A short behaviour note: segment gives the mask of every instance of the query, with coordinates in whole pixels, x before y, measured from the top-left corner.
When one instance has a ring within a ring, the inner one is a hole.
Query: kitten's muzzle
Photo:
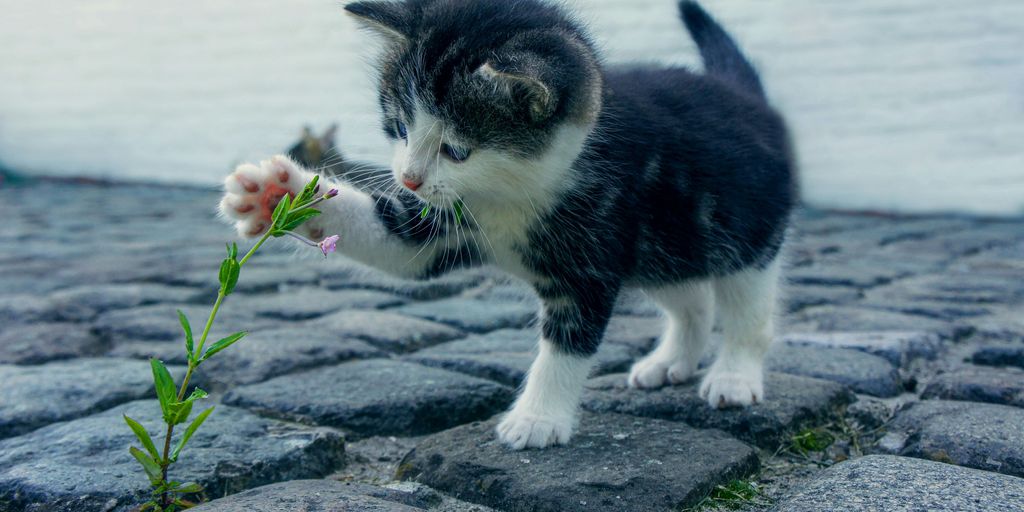
[[[423,183],[422,177],[414,176],[407,173],[402,173],[402,182],[404,186],[413,191],[415,191],[421,187]]]

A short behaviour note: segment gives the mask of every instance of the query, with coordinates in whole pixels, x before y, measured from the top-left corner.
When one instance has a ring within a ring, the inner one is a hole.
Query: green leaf
[[[320,177],[319,175],[314,175],[313,179],[305,186],[303,190],[292,203],[293,209],[303,206],[306,203],[313,199],[313,196]]]
[[[133,446],[129,448],[131,454],[143,467],[143,468],[153,485],[158,485],[162,479],[162,471],[158,462],[137,448]]]
[[[196,400],[206,398],[208,393],[197,387],[192,392],[185,400],[175,403],[172,407],[174,414],[173,424],[176,425],[183,423],[187,421],[192,409],[193,402]]]
[[[229,257],[232,259],[237,260],[238,248],[237,243],[233,242],[229,250]]]
[[[183,484],[174,490],[176,492],[186,494],[194,494],[199,493],[203,491],[203,488],[200,484],[193,482]]]
[[[172,407],[176,402],[176,391],[173,379],[163,363],[155,358],[150,359],[154,380],[155,388],[163,413],[164,420],[169,423],[173,420],[174,416]]]
[[[222,262],[219,269],[218,280],[222,288],[223,288],[229,277],[230,266],[232,259],[230,258],[225,258]]]
[[[160,456],[158,451],[150,436],[144,427],[136,421],[125,415],[123,415],[125,421],[133,431],[144,447],[154,460],[159,460]]]
[[[219,340],[210,347],[202,357],[197,361],[200,363],[206,360],[215,354],[225,349],[248,334],[246,331],[240,331]]]
[[[174,415],[172,422],[173,425],[177,425],[187,421],[192,409],[192,401],[183,401],[173,405]]]
[[[187,428],[182,437],[172,451],[170,459],[173,462],[177,461],[179,454],[189,440],[198,428],[213,411],[215,407],[210,407],[198,415]]]
[[[454,202],[454,210],[455,214],[456,222],[457,223],[461,224],[463,216],[463,204],[461,200]]]
[[[426,204],[420,213],[420,219],[425,219],[429,213],[431,209],[431,204]]]
[[[240,265],[237,260],[230,258],[225,258],[222,262],[219,273],[219,279],[222,289],[227,296],[233,291],[237,283],[240,271]]]
[[[138,510],[139,512],[143,512],[147,511],[151,509],[156,510],[158,506],[158,504],[154,501],[150,501],[141,505],[139,509]]]
[[[189,322],[185,314],[181,310],[177,310],[179,320],[185,334],[185,340],[187,353],[189,361],[194,360],[194,342],[192,330]]]
[[[299,226],[313,217],[321,214],[321,211],[311,208],[296,211],[288,215],[288,217],[281,228],[284,231],[292,231]]]
[[[279,229],[283,221],[286,214],[290,209],[291,201],[291,196],[286,194],[281,198],[272,215],[272,224],[275,228]]]

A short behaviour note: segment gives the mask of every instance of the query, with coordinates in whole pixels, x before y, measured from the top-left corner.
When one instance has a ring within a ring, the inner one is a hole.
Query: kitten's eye
[[[408,136],[407,129],[404,123],[396,119],[395,124],[395,131],[402,140],[407,140]]]
[[[442,144],[441,148],[441,152],[454,162],[459,163],[463,162],[470,156],[471,150],[466,148],[461,148],[449,145],[450,144]]]

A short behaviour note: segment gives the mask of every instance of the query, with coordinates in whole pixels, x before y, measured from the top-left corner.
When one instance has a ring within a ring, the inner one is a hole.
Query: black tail
[[[744,91],[752,93],[762,98],[765,96],[762,84],[756,71],[729,35],[697,2],[690,0],[682,0],[679,5],[683,21],[699,49],[707,73],[720,78],[737,86]]]

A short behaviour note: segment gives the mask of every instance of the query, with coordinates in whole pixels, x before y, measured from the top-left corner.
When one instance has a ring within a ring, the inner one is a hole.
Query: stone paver
[[[445,343],[410,354],[407,358],[415,362],[497,381],[510,386],[519,386],[536,354],[538,331],[531,329],[504,329],[481,335],[476,335],[460,340]],[[626,371],[638,354],[627,344],[603,343],[595,357],[594,375]]]
[[[809,308],[795,314],[789,323],[789,330],[793,332],[808,331],[830,332],[835,331],[854,331],[858,332],[869,331],[913,331],[936,332],[949,337],[962,335],[966,329],[955,324],[930,317],[849,305],[845,306],[836,306],[828,305]]]
[[[321,329],[341,337],[364,340],[382,349],[394,352],[408,352],[466,336],[462,331],[445,325],[388,311],[369,311],[347,310],[316,319],[305,324],[308,328]]]
[[[567,447],[512,453],[497,445],[492,429],[533,357],[539,301],[529,287],[488,267],[425,281],[399,280],[337,256],[296,258],[294,247],[271,243],[248,263],[212,334],[213,340],[238,329],[250,336],[204,364],[192,380],[223,402],[181,464],[212,486],[210,498],[293,479],[207,505],[208,510],[251,510],[295,503],[310,510],[364,509],[490,512],[489,506],[457,500],[453,494],[503,510],[658,510],[699,501],[712,487],[735,477],[750,478],[764,494],[745,508],[760,511],[777,504],[781,510],[898,510],[918,499],[924,508],[1014,509],[1018,479],[998,474],[1024,475],[1024,406],[1024,220],[831,212],[804,208],[795,215],[777,343],[768,357],[767,402],[748,409],[714,410],[696,395],[697,381],[655,391],[626,390],[624,372],[656,343],[666,324],[656,305],[639,290],[626,290],[619,299],[595,362],[596,374],[585,393],[580,431]],[[34,188],[0,188],[4,222],[0,234],[0,383],[0,511],[130,510],[147,485],[125,450],[132,439],[118,412],[133,408],[155,428],[155,407],[124,403],[152,395],[148,357],[178,366],[185,362],[175,308],[185,309],[195,327],[202,326],[216,293],[216,268],[232,232],[212,216],[217,192],[170,187],[76,184],[48,181],[43,195]],[[422,483],[390,481],[405,453],[418,444],[398,473],[407,477],[415,466]],[[822,450],[796,445],[795,434],[807,441],[831,440]],[[350,437],[349,466],[343,469],[342,430]],[[973,483],[983,476],[998,484],[998,490]],[[890,453],[904,457],[857,458],[866,453]],[[708,446],[726,448],[721,457],[710,456]]]
[[[162,433],[158,432],[160,409],[156,401],[135,401],[93,416],[49,426],[26,435],[0,441],[0,506],[5,510],[31,510],[61,512],[126,512],[149,495],[148,482],[127,448],[137,442],[121,418],[124,413],[148,427],[156,445],[162,445]],[[306,427],[263,418],[233,407],[217,406],[185,448],[171,476],[186,477],[205,486],[205,491],[211,498],[234,493],[253,487],[282,480],[322,477],[344,463],[343,437],[331,429]]]
[[[111,311],[100,315],[93,321],[93,327],[102,338],[111,342],[143,340],[152,341],[184,339],[184,335],[175,310],[180,310],[186,314],[194,330],[201,330],[210,312],[210,306],[181,304],[162,304]],[[217,321],[209,336],[215,340],[237,331],[252,330],[260,326],[272,325],[267,321],[259,319],[251,313],[239,308],[226,307],[218,314]]]
[[[413,512],[423,510],[422,508],[409,506],[395,499],[389,499],[385,489],[354,483],[346,483],[330,480],[294,480],[259,487],[209,502],[193,509],[197,512],[277,512],[285,510],[300,510],[324,512]]]
[[[348,363],[276,378],[263,383],[240,387],[225,395],[224,403],[246,408],[275,417],[307,423],[340,427],[359,435],[413,435],[433,432],[467,422],[488,417],[504,409],[512,400],[512,389],[490,381],[406,362],[379,359]]]
[[[699,428],[717,428],[730,433],[740,439],[759,446],[774,447],[805,426],[824,423],[837,416],[839,408],[853,401],[853,395],[845,386],[829,381],[769,372],[765,382],[766,402],[746,408],[713,409],[697,392],[699,377],[687,384],[665,387],[655,390],[640,390],[627,387],[625,374],[608,375],[590,380],[583,398],[583,408],[595,412],[612,412],[684,422]]]
[[[405,299],[391,293],[372,290],[343,290],[333,291],[317,288],[298,288],[278,293],[247,295],[241,294],[233,298],[233,307],[248,311],[260,317],[283,320],[304,320],[321,316],[344,309],[377,309],[404,304]]]
[[[889,361],[881,357],[858,351],[838,348],[775,344],[769,352],[766,361],[766,367],[771,371],[818,378],[833,381],[849,386],[853,391],[881,397],[891,397],[902,393],[903,387],[899,373]]]
[[[487,271],[462,272],[426,281],[410,281],[396,278],[375,270],[363,268],[357,268],[342,272],[332,270],[322,274],[322,280],[328,289],[367,289],[378,290],[397,294],[412,299],[422,301],[438,300],[456,295],[488,279]]]
[[[67,361],[59,361],[37,366],[22,366],[0,365],[0,380],[4,387],[3,397],[0,401],[0,438],[18,435],[50,423],[77,418],[125,402],[154,395],[150,364],[142,361],[101,358],[83,358]],[[181,375],[180,368],[170,367],[172,374]]]
[[[425,438],[401,463],[396,477],[421,482],[463,499],[506,511],[577,511],[666,510],[693,505],[716,485],[754,472],[759,465],[755,450],[717,430],[698,430],[678,423],[610,414],[585,414],[581,420],[580,430],[568,446],[518,452],[509,451],[494,440],[494,421],[474,423]]]
[[[784,501],[772,509],[779,512],[832,512],[838,510],[850,512],[909,512],[926,511],[958,512],[962,511],[1001,512],[1012,510],[1024,510],[1024,479],[953,466],[948,464],[895,456],[874,455],[843,462],[821,472]]]
[[[977,367],[969,367],[938,375],[930,381],[923,391],[921,397],[927,399],[935,398],[953,400],[993,403],[1024,407],[1024,370],[1014,368],[1000,369]]]
[[[470,332],[485,332],[508,328],[523,328],[534,322],[537,315],[537,309],[529,305],[517,302],[507,302],[489,301],[461,298],[451,298],[433,302],[424,302],[401,307],[393,310],[398,313],[446,324]]]
[[[862,351],[885,358],[895,365],[902,366],[916,358],[935,359],[944,347],[945,338],[940,333],[920,331],[840,332],[803,332],[786,334],[783,338],[784,342],[795,345],[821,346],[853,349]]]
[[[971,361],[976,364],[991,366],[1011,366],[1024,368],[1024,345],[1016,345],[1009,345],[984,346],[977,349],[971,357]]]
[[[45,322],[32,324],[10,326],[0,332],[0,364],[39,364],[54,360],[91,356],[100,354],[106,346],[98,337],[76,324]]]
[[[1024,409],[1000,405],[954,401],[928,400],[914,404],[897,415],[889,427],[889,436],[899,436],[906,444],[900,448],[900,454],[923,458],[1017,476],[1024,476]]]
[[[138,284],[122,284],[81,286],[58,291],[48,295],[55,317],[61,320],[82,322],[91,320],[101,313],[111,310],[124,309],[161,303],[187,303],[199,299],[201,295],[199,291],[192,288],[174,287],[153,283],[142,283]]]

